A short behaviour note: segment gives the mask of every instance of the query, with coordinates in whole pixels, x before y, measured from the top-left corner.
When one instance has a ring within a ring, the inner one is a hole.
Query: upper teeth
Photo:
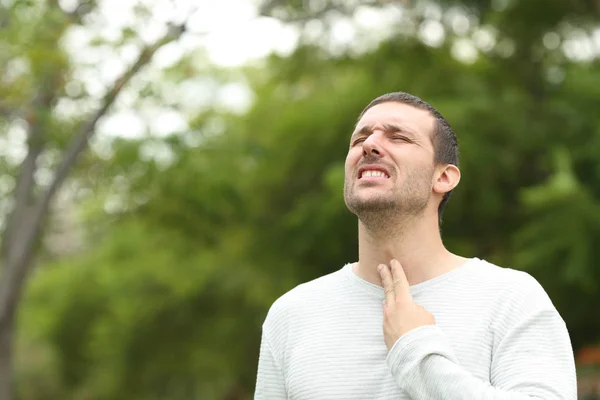
[[[376,170],[367,170],[362,173],[362,177],[387,177],[387,176],[384,172]]]

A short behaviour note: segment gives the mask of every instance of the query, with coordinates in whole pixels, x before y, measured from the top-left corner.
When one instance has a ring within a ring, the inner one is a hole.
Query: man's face
[[[368,216],[400,214],[410,216],[420,216],[432,198],[432,188],[435,169],[432,135],[436,121],[429,112],[409,105],[397,102],[386,102],[374,106],[364,113],[350,139],[350,146],[345,165],[344,198],[349,209],[359,217],[370,218]]]

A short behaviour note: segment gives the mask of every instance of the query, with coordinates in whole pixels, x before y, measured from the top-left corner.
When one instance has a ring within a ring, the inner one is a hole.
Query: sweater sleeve
[[[394,345],[387,356],[387,362],[397,383],[414,400],[436,399],[457,400],[461,399],[508,400],[576,400],[577,392],[574,359],[568,332],[563,320],[545,296],[544,291],[541,302],[523,295],[519,304],[504,308],[506,312],[499,323],[491,327],[497,340],[492,355],[489,381],[483,381],[474,376],[460,365],[447,338],[437,325],[422,326],[404,335]]]
[[[254,400],[261,400],[266,399],[273,400],[286,400],[287,398],[284,375],[274,355],[271,347],[266,336],[263,331],[260,350]]]

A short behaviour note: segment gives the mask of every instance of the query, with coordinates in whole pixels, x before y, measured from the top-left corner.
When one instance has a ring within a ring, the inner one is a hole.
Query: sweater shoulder
[[[506,267],[502,267],[486,261],[482,261],[480,267],[480,271],[477,279],[481,280],[480,285],[484,287],[491,303],[490,308],[499,318],[502,314],[507,318],[525,318],[529,315],[537,314],[541,312],[546,312],[557,313],[556,309],[549,295],[536,278],[527,272]]]
[[[263,327],[274,329],[286,325],[288,321],[294,318],[304,311],[310,311],[309,308],[314,308],[314,301],[322,302],[343,286],[345,280],[343,268],[331,273],[300,284],[291,289],[276,299],[269,308]]]

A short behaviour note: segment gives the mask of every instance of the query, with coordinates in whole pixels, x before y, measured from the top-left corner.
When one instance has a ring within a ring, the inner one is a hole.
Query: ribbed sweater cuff
[[[418,371],[418,365],[427,356],[433,354],[441,355],[451,360],[455,360],[452,351],[448,344],[442,331],[437,325],[426,325],[414,329],[405,334],[396,341],[389,352],[386,361],[393,375],[399,383],[405,382],[406,383],[410,382],[412,374]]]

